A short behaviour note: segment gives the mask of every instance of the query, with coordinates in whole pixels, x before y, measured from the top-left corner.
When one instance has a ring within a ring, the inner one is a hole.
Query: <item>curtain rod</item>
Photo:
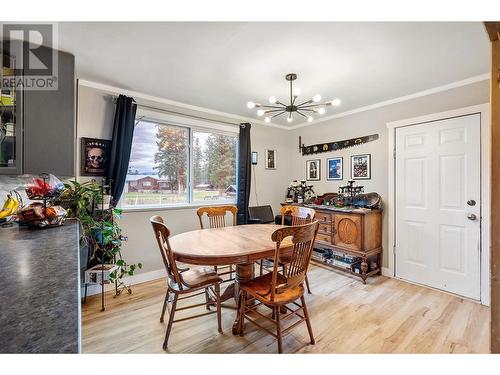
[[[240,126],[240,123],[235,123],[227,121],[221,120],[217,120],[185,113],[169,110],[168,109],[151,106],[146,105],[142,104],[136,102],[137,107],[139,107],[167,113],[173,114],[196,119],[218,123]],[[116,104],[117,98],[119,97],[115,96],[112,96],[113,103]]]

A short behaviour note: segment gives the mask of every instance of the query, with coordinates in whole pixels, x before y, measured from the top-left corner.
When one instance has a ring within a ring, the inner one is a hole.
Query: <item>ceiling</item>
[[[118,22],[114,23],[59,23],[59,48],[75,54],[77,74],[80,78],[202,107],[257,119],[256,111],[245,107],[249,100],[265,103],[270,95],[285,99],[288,94],[288,85],[284,78],[286,73],[293,72],[299,74],[295,85],[301,88],[303,98],[308,99],[319,92],[325,100],[339,97],[343,102],[338,108],[327,107],[327,116],[451,83],[489,72],[489,41],[481,22],[387,23],[348,23],[342,22],[320,23],[224,23],[202,22],[130,23]],[[274,119],[275,123],[294,127],[303,120],[296,117],[292,123],[287,123],[284,115],[282,120]]]

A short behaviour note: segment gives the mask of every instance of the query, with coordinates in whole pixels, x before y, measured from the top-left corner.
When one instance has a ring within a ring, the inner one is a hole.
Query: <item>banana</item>
[[[7,196],[7,200],[6,200],[2,209],[0,212],[0,219],[3,219],[14,214],[17,210],[19,206],[19,201],[15,198],[8,194]]]

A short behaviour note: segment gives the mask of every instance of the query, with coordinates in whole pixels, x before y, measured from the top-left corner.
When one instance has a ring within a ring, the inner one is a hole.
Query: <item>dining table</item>
[[[237,303],[239,295],[239,283],[252,280],[255,276],[255,270],[254,263],[260,260],[274,257],[276,245],[271,238],[273,232],[285,226],[270,224],[250,224],[188,231],[171,237],[169,241],[176,261],[188,264],[204,266],[214,266],[235,265],[235,280],[226,288],[221,296],[221,301],[227,301],[233,297]],[[285,238],[280,246],[284,253],[291,250],[292,244],[291,238]],[[238,313],[232,328],[233,335],[239,334]]]

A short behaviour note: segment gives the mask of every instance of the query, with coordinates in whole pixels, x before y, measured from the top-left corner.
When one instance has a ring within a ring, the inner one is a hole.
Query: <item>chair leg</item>
[[[239,325],[240,325],[239,329],[240,335],[242,338],[244,335],[244,325],[245,311],[246,305],[245,307],[246,299],[246,293],[243,291],[241,291],[239,300],[240,316]]]
[[[167,306],[169,301],[170,292],[171,291],[167,290],[164,301],[162,309],[162,312],[160,318],[160,322],[163,323],[164,321],[164,317]]]
[[[163,349],[166,350],[168,345],[168,341],[174,319],[175,312],[178,299],[178,294],[175,294],[174,299],[172,303],[172,305],[166,332],[165,339],[163,345]]]
[[[311,293],[309,282],[307,275],[305,277],[305,282],[307,289],[308,294],[312,294]]]
[[[205,292],[206,308],[208,310],[210,310],[210,300],[208,292],[208,288],[205,288]]]
[[[309,315],[305,301],[304,296],[301,297],[301,302],[304,313],[304,317],[305,317],[308,330],[310,338],[310,343],[314,345],[315,343],[315,341],[313,333]]]
[[[261,259],[260,261],[259,274],[261,277],[263,274],[263,261],[265,260]]]
[[[278,349],[278,353],[282,354],[282,334],[281,330],[280,313],[280,308],[279,306],[275,306],[274,308],[274,312],[276,317],[277,333]]]
[[[221,313],[221,308],[220,289],[220,284],[218,283],[216,284],[215,284],[216,304],[216,308],[217,312],[216,313],[217,317],[218,331],[220,333],[222,333]]]

